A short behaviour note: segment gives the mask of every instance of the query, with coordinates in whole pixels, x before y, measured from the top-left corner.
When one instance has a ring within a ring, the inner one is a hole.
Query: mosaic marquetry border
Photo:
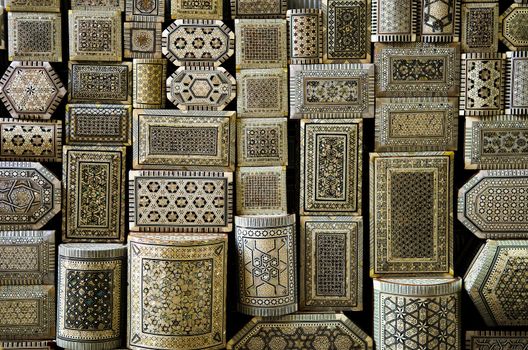
[[[258,12],[258,11],[242,13],[238,10],[239,8],[238,4],[240,0],[229,0],[231,7],[231,15],[232,19],[239,18],[263,19],[266,18],[284,18],[286,14],[288,7],[288,0],[262,0],[262,3],[268,2],[269,3],[274,1],[278,11],[274,12]],[[251,2],[258,3],[253,0],[245,0],[246,4]]]
[[[506,350],[512,347],[522,349],[528,346],[528,331],[514,331],[488,330],[486,331],[466,331],[465,348],[467,350],[488,350],[486,349]]]
[[[427,98],[382,98],[376,99],[375,138],[375,151],[380,152],[390,151],[397,152],[457,150],[458,138],[458,98],[438,98],[431,97]]]
[[[170,14],[172,19],[196,19],[219,20],[223,19],[223,0],[215,0],[201,1],[189,2],[185,0],[170,0]],[[193,5],[190,5],[191,8],[184,8],[186,3],[195,4],[196,8],[192,8]],[[200,7],[201,3],[207,4],[211,7],[207,8],[202,5],[204,7]]]
[[[60,8],[61,2],[60,0],[44,0],[46,1],[38,0],[5,0],[5,7],[8,12],[19,12],[17,11],[26,12],[60,12]]]

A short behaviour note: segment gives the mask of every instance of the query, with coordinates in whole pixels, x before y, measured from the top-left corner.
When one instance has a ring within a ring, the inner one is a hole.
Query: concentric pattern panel
[[[237,168],[236,177],[236,210],[238,215],[272,215],[287,214],[286,175],[286,168],[279,166],[271,167],[241,167]]]
[[[236,140],[236,119],[235,112],[197,111],[184,112],[175,110],[141,110],[135,109],[133,123],[134,168],[141,169],[147,168],[162,169],[198,169],[202,168],[230,170],[234,168]]]
[[[54,175],[39,163],[29,162],[0,162],[0,196],[1,200],[0,211],[0,230],[21,230],[26,229],[37,230],[41,228],[61,210],[61,183]]]
[[[500,17],[499,36],[502,42],[512,51],[525,50],[528,48],[528,32],[526,29],[526,23],[528,20],[528,6],[525,4],[512,4]]]
[[[460,310],[462,282],[461,278],[449,279],[418,278],[414,279],[394,278],[396,279],[374,279],[374,340],[376,344],[376,349],[385,350],[393,349],[406,350],[437,349],[454,350],[461,349]]]
[[[287,118],[257,118],[253,119],[247,118],[237,120],[237,166],[284,166],[288,165],[288,141]]]
[[[60,12],[60,0],[5,0],[5,6],[8,12],[14,12],[21,11],[24,12]]]
[[[249,19],[235,20],[236,46],[236,65],[237,69],[257,68],[286,68],[287,64],[287,31],[286,20],[272,19],[267,20]]]
[[[230,232],[232,228],[233,206],[233,178],[232,173],[213,172],[139,171],[129,171],[129,195],[130,199],[129,216],[130,231],[163,232]]]
[[[235,43],[234,34],[222,21],[202,20],[176,20],[162,32],[162,52],[173,63],[178,66],[218,66],[234,54]]]
[[[524,168],[528,167],[528,145],[526,141],[528,140],[528,121],[526,118],[514,116],[498,116],[490,118],[466,118],[464,155],[465,159],[465,169],[501,169]]]
[[[481,171],[473,177],[459,190],[458,199],[458,219],[472,232],[481,239],[519,239],[528,238],[528,217],[524,212],[524,208],[528,194],[528,171],[524,170],[497,170]]]
[[[51,285],[36,285],[34,286],[0,286],[0,313],[2,317],[0,324],[0,336],[2,340],[13,340],[23,338],[24,340],[43,339],[55,339],[55,323],[56,309],[55,288]]]
[[[58,75],[48,62],[19,62],[17,61],[10,64],[0,81],[0,98],[13,118],[46,119],[50,119],[56,109],[65,95],[66,91]],[[31,89],[26,88],[29,85]]]
[[[322,0],[322,7],[324,26],[323,36],[324,48],[323,63],[348,63],[352,62],[371,63],[371,43],[370,39],[371,33],[371,0]]]
[[[300,211],[301,215],[361,215],[362,143],[362,121],[357,119],[344,119],[340,120],[301,120]]]
[[[68,16],[69,20],[69,54],[70,60],[97,61],[120,61],[122,57],[122,34],[121,11],[70,11]]]
[[[287,12],[289,43],[289,64],[299,64],[322,63],[323,50],[322,39],[322,15],[321,10],[315,9],[292,9]]]
[[[273,350],[297,350],[313,348],[318,349],[338,349],[343,348],[362,350],[373,350],[373,340],[353,323],[344,314],[327,314],[303,313],[277,317],[271,317],[265,318],[255,317],[227,343],[227,350],[249,350],[263,347],[268,344],[273,344]],[[283,340],[275,343],[276,338]]]
[[[499,23],[499,5],[497,1],[494,3],[463,3],[461,11],[461,48],[463,52],[488,52],[492,53],[498,51]]]
[[[284,18],[287,11],[288,4],[286,0],[261,0],[257,1],[251,0],[230,0],[231,6],[231,12],[232,18]]]
[[[125,199],[124,197],[126,160],[125,147],[79,146],[65,146],[63,167],[64,191],[63,242],[124,242]]]
[[[412,0],[372,0],[372,34],[371,38],[373,42],[405,42],[416,41],[417,26],[416,22],[418,1]]]
[[[302,216],[300,227],[301,232],[300,281],[300,309],[312,311],[327,311],[344,310],[359,311],[363,310],[363,272],[363,219],[359,217],[312,217]]]
[[[62,159],[62,121],[58,120],[42,121],[29,121],[4,118],[0,118],[0,159],[5,160],[18,160],[60,162]]]
[[[467,53],[469,54],[462,54],[461,81],[460,115],[487,115],[500,114],[504,113],[505,61],[505,54]]]
[[[506,114],[519,114],[523,115],[528,113],[528,52],[524,51],[518,52],[507,52],[506,96]]]
[[[9,61],[31,61],[62,62],[61,24],[61,15],[57,13],[8,12],[8,57]]]
[[[163,22],[165,18],[165,0],[125,0],[126,2],[125,11],[126,9],[126,21],[153,22]]]
[[[170,4],[171,12],[171,18],[176,19],[198,19],[217,20],[221,20],[223,16],[223,0],[199,0],[195,1],[181,0],[171,0]]]
[[[528,332],[520,331],[468,331],[466,334],[466,350],[485,350],[492,349],[501,350],[516,349],[514,348],[522,349],[528,347]]]
[[[135,233],[129,237],[129,270],[128,347],[132,349],[189,350],[212,349],[224,349],[226,344],[225,326],[226,305],[227,235],[199,235],[185,236],[180,234],[159,236]],[[167,300],[160,304],[159,300]]]
[[[131,106],[122,105],[100,104],[70,104],[66,106],[65,123],[65,139],[67,144],[106,144],[127,145],[131,145]]]
[[[132,104],[132,62],[112,63],[84,63],[69,61],[69,79],[68,94],[70,103],[83,102]]]
[[[420,25],[420,40],[426,42],[450,42],[459,40],[460,18],[460,0],[421,0],[421,4],[420,8],[421,12]]]
[[[237,113],[239,117],[277,117],[288,116],[288,73],[287,69],[279,68],[277,69],[244,69],[237,73]]]
[[[165,90],[167,62],[165,59],[133,59],[133,108],[165,108],[166,95]]]
[[[319,65],[296,65],[290,66],[290,114],[292,118],[301,118],[306,117],[325,118],[370,117],[374,117],[374,65],[370,64],[323,64]]]
[[[440,275],[453,274],[453,195],[453,152],[423,153],[370,153],[370,230],[371,234],[370,251],[371,276],[388,275],[420,275],[435,274]]]
[[[249,315],[262,316],[280,316],[297,311],[297,303],[296,270],[295,215],[282,215],[280,216],[248,216],[235,218],[235,241],[238,260],[239,295],[238,304],[238,311]]]
[[[162,23],[152,22],[124,22],[124,39],[123,43],[124,49],[124,58],[144,58],[161,59],[162,57],[161,47],[162,27]]]
[[[502,240],[498,241],[488,240],[474,259],[464,278],[464,285],[470,297],[488,326],[513,326],[524,327],[528,326],[528,300],[524,297],[526,289],[526,281],[528,270],[528,242],[524,240]]]
[[[375,150],[380,152],[391,151],[402,151],[406,152],[417,151],[429,151],[456,150],[458,137],[458,98],[397,98],[387,99],[381,98],[376,100],[375,139]]]
[[[460,43],[430,45],[422,43],[412,43],[410,44],[376,44],[374,52],[376,67],[376,97],[394,97],[447,96],[457,97],[459,93],[460,77]]]
[[[125,276],[127,249],[126,245],[110,244],[61,244],[59,248],[58,264],[57,329],[57,344],[65,349],[82,350],[87,348],[86,343],[90,344],[90,348],[106,349],[120,347],[124,321],[122,317],[125,298]]]
[[[0,231],[0,285],[15,285],[54,284],[55,278],[55,231]]]
[[[181,110],[222,110],[235,98],[237,87],[236,80],[228,71],[221,67],[181,67],[167,79],[167,99],[174,104]]]

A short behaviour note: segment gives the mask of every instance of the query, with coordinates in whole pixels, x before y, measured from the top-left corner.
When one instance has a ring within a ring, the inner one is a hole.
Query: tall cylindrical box
[[[383,279],[374,279],[374,342],[377,350],[416,349],[446,349],[457,350],[461,349],[460,306],[460,294],[463,281],[459,278],[385,278]]]
[[[57,326],[57,334],[56,341],[59,346],[69,349],[78,350],[102,350],[119,348],[124,332],[124,289],[127,249],[125,245],[117,244],[102,244],[81,243],[77,244],[63,244],[59,246],[58,267]]]
[[[239,286],[238,310],[249,315],[260,316],[280,316],[297,311],[298,306],[297,301],[296,270],[295,215],[283,215],[279,216],[235,216],[235,237],[238,260]]]
[[[183,234],[157,235],[150,233],[132,233],[129,237],[129,260],[128,331],[127,340],[129,349],[169,349],[173,350],[224,349],[226,344],[225,324],[226,302],[227,234]]]

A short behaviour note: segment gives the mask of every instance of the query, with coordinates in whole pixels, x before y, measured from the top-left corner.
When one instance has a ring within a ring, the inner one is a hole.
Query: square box
[[[161,48],[162,24],[157,22],[124,22],[124,58],[155,58],[157,59],[162,58]]]
[[[223,16],[223,0],[171,0],[171,19],[199,19],[222,20]]]
[[[237,120],[237,139],[238,147],[237,166],[284,166],[288,165],[288,141],[287,118],[257,118],[253,119],[246,118]]]
[[[236,173],[236,196],[237,203],[236,207],[238,215],[278,215],[287,213],[286,184],[286,167],[239,167]]]

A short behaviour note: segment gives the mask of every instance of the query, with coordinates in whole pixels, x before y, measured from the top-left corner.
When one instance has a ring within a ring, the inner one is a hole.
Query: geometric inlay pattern
[[[445,275],[453,273],[453,160],[454,156],[453,152],[425,152],[421,153],[370,153],[370,199],[371,247],[370,254],[371,276],[390,275],[414,275],[437,274]]]
[[[2,315],[0,322],[0,339],[4,340],[23,339],[27,340],[38,339],[55,339],[55,322],[56,308],[55,289],[53,285],[37,285],[25,286],[0,286],[0,315]]]
[[[223,16],[223,0],[170,0],[170,12],[172,19],[194,19],[221,20]]]
[[[246,167],[237,167],[236,178],[236,210],[238,215],[278,215],[287,213],[286,174],[286,167],[282,166],[258,167]]]
[[[528,6],[525,4],[516,4],[511,5],[500,17],[499,28],[499,37],[504,44],[512,51],[525,50],[528,48],[528,31],[526,27],[526,24],[528,20]]]
[[[70,11],[69,16],[69,60],[96,61],[120,61],[122,57],[122,32],[121,11]]]
[[[361,215],[362,155],[362,119],[340,119],[310,120],[306,119],[301,121],[301,162],[300,167],[301,171],[300,186],[300,215]]]
[[[458,41],[460,13],[460,5],[459,0],[421,0],[420,36],[420,40],[424,42],[445,42]]]
[[[375,150],[379,152],[394,151],[398,152],[456,150],[458,137],[458,98],[439,98],[431,97],[427,98],[395,98],[389,99],[381,98],[376,100],[375,139]]]
[[[60,12],[60,0],[5,0],[5,7],[8,12]]]
[[[4,118],[0,118],[0,159],[5,160],[17,160],[40,161],[60,162],[62,158],[62,121],[58,120],[38,121],[31,121],[16,119]]]
[[[253,0],[230,0],[232,19],[239,18],[284,18],[288,7],[288,0],[261,0],[257,1]]]
[[[178,66],[218,66],[233,55],[235,43],[234,34],[222,21],[216,20],[180,20],[175,21],[162,32],[162,52],[173,63]]]
[[[505,69],[505,54],[489,53],[468,53],[462,55],[461,80],[460,115],[484,115],[499,114],[503,113],[504,105]]]
[[[363,281],[363,219],[359,217],[311,217],[301,216],[301,249],[300,264],[301,268],[300,279],[300,310],[319,311],[327,311],[342,310],[361,311],[363,307],[362,299]]]
[[[238,153],[237,158],[237,166],[272,166],[276,165],[285,166],[288,164],[287,118],[243,118],[237,120],[237,149]]]
[[[296,272],[295,215],[281,215],[279,216],[253,216],[235,217],[235,241],[238,259],[239,287],[238,311],[249,315],[260,316],[279,316],[295,312],[298,308],[297,299]]]
[[[0,231],[0,285],[16,285],[20,284],[24,285],[37,284],[53,284],[55,279],[55,231]]]
[[[20,230],[27,229],[38,230],[57,214],[61,209],[61,183],[54,175],[39,163],[29,162],[2,162],[0,164],[0,230]]]
[[[466,334],[466,350],[505,350],[524,349],[528,348],[528,332],[518,331],[468,331]]]
[[[58,75],[48,62],[19,62],[17,61],[10,64],[0,81],[0,98],[13,118],[23,118],[50,119],[53,113],[67,92]]]
[[[528,282],[528,242],[524,240],[488,240],[474,259],[464,278],[464,286],[481,315],[488,326],[528,326],[528,300],[526,296],[526,286]]]
[[[407,42],[416,41],[416,37],[417,27],[416,23],[417,11],[420,1],[414,0],[372,0],[372,31],[371,40],[374,42]]]
[[[31,61],[62,62],[61,27],[61,17],[60,13],[42,13],[20,12],[8,12],[8,57],[9,61]]]
[[[100,11],[109,11],[107,12],[116,11],[120,11],[120,12],[124,11],[124,0],[71,0],[71,10],[78,10],[95,11],[93,10]]]
[[[51,341],[20,341],[4,342],[0,341],[0,348],[7,350],[50,350],[55,349],[54,345],[55,343]]]
[[[133,114],[133,169],[174,169],[203,168],[219,170],[233,170],[235,161],[236,133],[236,112],[208,111],[149,110],[135,109]]]
[[[177,106],[181,110],[222,110],[235,98],[237,85],[235,79],[228,71],[221,67],[194,67],[181,67],[167,79],[167,99]]]
[[[504,169],[519,168],[524,169],[528,167],[528,121],[525,117],[519,116],[508,115],[506,116],[497,116],[484,118],[466,117],[465,136],[465,147],[464,151],[465,163],[465,169]]]
[[[445,96],[451,96],[455,97],[459,96],[460,74],[460,43],[430,45],[426,43],[409,43],[405,44],[375,44],[374,59],[376,66],[376,97],[394,97]]]
[[[158,59],[162,58],[161,47],[162,25],[161,23],[153,22],[124,22],[124,58],[153,58]]]
[[[517,52],[507,52],[506,79],[506,114],[515,114],[526,115],[528,112],[528,51],[519,51]]]
[[[87,342],[93,349],[96,345],[99,349],[115,348],[120,346],[123,326],[122,321],[123,303],[125,299],[125,277],[127,246],[118,244],[60,244],[59,249],[58,266],[59,264],[58,277],[57,344],[63,348],[72,349],[86,349]]]
[[[125,17],[126,21],[149,22],[163,22],[165,19],[165,0],[125,0],[125,11],[126,15]]]
[[[487,52],[497,52],[498,48],[499,10],[499,4],[497,2],[488,4],[480,3],[466,3],[462,4],[462,18],[461,41],[461,47],[463,52],[478,52],[482,53]]]
[[[227,350],[249,350],[262,349],[285,350],[318,349],[340,349],[373,350],[373,342],[371,338],[353,323],[344,314],[297,314],[267,318],[255,317],[227,343]]]
[[[374,279],[374,340],[376,344],[376,349],[385,350],[430,350],[434,349],[451,350],[459,350],[461,342],[460,315],[462,280],[458,278],[454,279],[413,278],[415,279],[396,278],[392,279]]]
[[[282,117],[288,115],[288,69],[278,68],[276,69],[244,69],[237,73],[237,112],[239,117]]]
[[[232,231],[233,201],[233,174],[229,172],[183,171],[143,171],[131,170],[129,174],[129,225],[131,231],[158,232],[228,232]]]
[[[458,219],[472,232],[481,239],[521,239],[528,238],[528,216],[525,211],[526,202],[528,198],[528,170],[483,170],[473,177],[459,190],[458,201]]]
[[[278,19],[243,19],[235,21],[236,43],[236,69],[255,68],[285,68],[287,65],[287,29],[286,20]]]
[[[63,177],[64,187],[63,230],[63,242],[123,242],[124,238],[125,202],[124,194],[125,190],[126,148],[117,146],[64,146]]]
[[[290,66],[290,114],[292,118],[313,117],[316,113],[318,118],[347,118],[342,114],[355,117],[374,117],[374,64],[315,64],[313,65],[300,65]]]
[[[166,100],[166,87],[165,89],[166,78],[167,60],[162,58],[158,59],[133,59],[133,108],[164,108]]]
[[[321,10],[315,9],[301,9],[303,10],[292,9],[287,12],[289,39],[289,64],[299,64],[322,63],[322,47],[322,15]]]
[[[85,63],[69,61],[69,79],[68,98],[71,103],[81,102],[103,103],[132,104],[132,62],[110,63]]]
[[[131,145],[131,122],[132,118],[131,114],[132,106],[122,105],[100,104],[70,104],[66,106],[65,125],[65,139],[67,144],[91,144],[95,143],[100,144]]]
[[[371,0],[322,0],[322,6],[324,25],[324,50],[323,63],[349,63],[353,62],[366,63],[370,63],[371,57],[371,43],[370,39],[371,23],[370,19],[371,15]]]
[[[228,240],[225,234],[199,234],[187,235],[183,234],[159,235],[134,233],[129,236],[130,258],[129,275],[130,279],[129,292],[128,325],[128,347],[134,349],[156,349],[161,350],[184,349],[224,349],[226,344],[226,281]]]

